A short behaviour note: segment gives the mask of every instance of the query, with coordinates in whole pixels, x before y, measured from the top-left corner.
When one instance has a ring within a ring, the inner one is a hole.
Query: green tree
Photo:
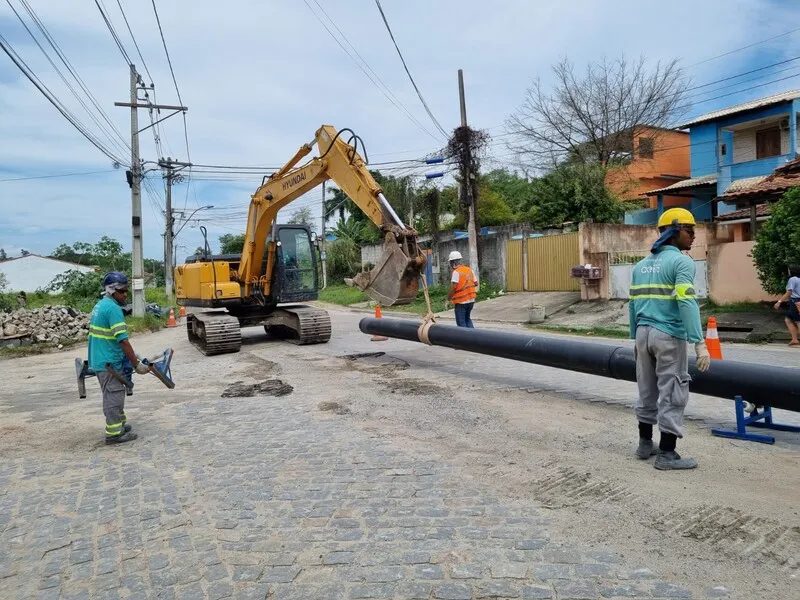
[[[340,238],[326,245],[327,260],[326,260],[329,280],[340,282],[345,278],[351,277],[358,273],[361,269],[361,257],[360,250],[356,242],[349,238]]]
[[[0,262],[7,260],[7,254],[4,248],[0,248]]]
[[[220,254],[241,254],[243,250],[245,241],[245,233],[240,234],[224,234],[219,237],[220,245]]]
[[[316,227],[311,209],[308,207],[303,207],[294,211],[287,223],[290,224],[297,224],[308,225],[312,231],[316,231]]]
[[[124,271],[129,271],[131,267],[131,253],[123,253],[122,245],[116,240],[107,236],[103,236],[96,245],[86,242],[76,242],[71,246],[62,243],[50,254],[52,258],[89,266],[96,266],[107,271],[115,270]]]
[[[517,214],[523,214],[525,206],[530,206],[533,195],[533,184],[525,178],[520,176],[505,169],[497,169],[491,171],[480,177],[480,182],[484,183],[486,187],[493,192],[497,193],[513,212]],[[487,224],[483,221],[480,222]]]
[[[514,212],[503,199],[500,194],[489,188],[486,182],[480,182],[478,187],[479,193],[479,199],[477,207],[477,220],[481,227],[486,226],[498,226],[513,223],[515,220]],[[460,211],[453,223],[453,226],[460,229],[466,227],[466,220],[467,216],[466,211]]]
[[[624,205],[605,188],[604,177],[605,169],[600,165],[587,165],[572,164],[561,166],[534,182],[531,203],[526,212],[527,220],[535,227],[540,228],[558,226],[566,222],[583,222],[588,221],[614,223],[621,222],[624,212]]]
[[[98,298],[102,290],[103,273],[94,271],[86,272],[75,270],[70,270],[55,277],[43,291],[50,293],[62,293],[65,297],[70,305],[74,305],[84,302],[89,302]]]
[[[787,269],[789,264],[800,264],[800,229],[797,225],[800,221],[800,187],[794,187],[785,193],[779,201],[770,206],[771,218],[762,224],[756,233],[756,242],[751,255],[754,261],[763,289],[772,294],[782,294],[785,290],[785,285],[788,278]]]

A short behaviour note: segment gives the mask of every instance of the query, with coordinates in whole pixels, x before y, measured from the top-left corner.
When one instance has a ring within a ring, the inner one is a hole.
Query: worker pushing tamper
[[[137,436],[128,422],[124,409],[125,396],[132,394],[133,387],[132,374],[153,374],[169,388],[174,388],[170,373],[170,367],[173,351],[168,349],[158,356],[148,359],[137,355],[128,338],[127,327],[121,307],[127,302],[128,284],[127,276],[120,272],[109,272],[103,279],[103,297],[95,306],[91,314],[88,339],[88,361],[76,360],[76,368],[80,398],[86,398],[85,378],[96,375],[102,392],[104,413],[106,422],[105,433],[105,444],[116,444],[135,440]]]

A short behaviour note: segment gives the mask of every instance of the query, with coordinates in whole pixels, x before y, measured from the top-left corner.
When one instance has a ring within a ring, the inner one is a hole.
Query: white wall
[[[765,127],[760,125],[758,128],[753,128],[734,132],[733,153],[733,164],[744,162],[757,160],[756,147],[756,131]],[[788,154],[790,150],[790,141],[789,130],[781,130],[781,154]],[[776,124],[771,125],[773,128]]]
[[[8,290],[16,292],[21,291],[32,292],[45,287],[59,274],[72,270],[78,270],[82,272],[89,272],[94,270],[90,267],[83,266],[34,255],[10,260],[0,263],[0,272],[4,273],[8,281]]]

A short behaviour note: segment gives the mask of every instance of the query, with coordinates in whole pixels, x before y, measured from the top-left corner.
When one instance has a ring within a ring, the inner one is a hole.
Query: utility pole
[[[174,183],[182,181],[183,177],[179,172],[184,168],[193,166],[189,163],[174,161],[167,156],[167,160],[159,160],[159,165],[164,171],[164,178],[166,182],[165,207],[165,250],[164,254],[165,274],[165,287],[167,302],[171,306],[174,302],[174,257],[173,248],[175,235],[174,228],[174,213],[172,209],[172,187]]]
[[[474,175],[471,171],[471,167],[472,159],[471,152],[468,148],[466,159],[466,163],[462,161],[461,169],[462,187],[464,197],[463,199],[467,206],[468,210],[468,231],[469,259],[470,267],[476,275],[479,273],[477,235],[476,226],[476,208],[474,199],[473,184]],[[467,119],[464,86],[463,70],[459,69],[458,74],[459,96],[460,103],[461,123],[461,127],[467,127]]]
[[[327,275],[326,262],[325,239],[326,213],[325,209],[326,193],[326,182],[323,181],[322,186],[321,234],[321,250],[320,254],[322,266],[323,289],[327,288]]]
[[[133,315],[139,317],[145,316],[144,266],[142,234],[141,195],[142,166],[139,154],[139,133],[176,114],[188,111],[187,107],[154,104],[148,101],[139,103],[138,94],[139,89],[147,89],[137,72],[134,64],[130,64],[130,102],[115,102],[115,106],[131,108],[131,168],[126,174],[127,180],[131,190],[132,208],[132,218],[131,222],[133,239],[132,250],[132,295]],[[140,130],[138,126],[138,108],[174,110],[173,113]]]

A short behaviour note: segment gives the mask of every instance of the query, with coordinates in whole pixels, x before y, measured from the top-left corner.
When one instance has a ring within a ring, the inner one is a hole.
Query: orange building
[[[690,177],[690,145],[688,132],[645,126],[635,126],[631,131],[619,153],[626,164],[610,168],[606,176],[606,186],[622,200],[644,202],[643,208],[657,208],[657,198],[645,195],[648,191],[666,187]],[[691,200],[681,196],[664,196],[664,207],[687,204]]]

